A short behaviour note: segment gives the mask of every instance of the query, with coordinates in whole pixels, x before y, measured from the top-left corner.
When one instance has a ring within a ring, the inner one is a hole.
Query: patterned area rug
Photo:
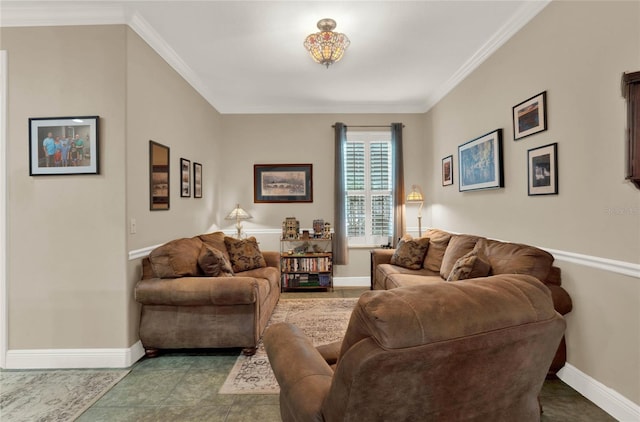
[[[357,298],[345,298],[343,299],[281,299],[277,305],[267,326],[279,322],[288,322],[294,324],[313,340],[314,345],[326,344],[343,339],[347,327],[351,312],[357,301]],[[258,350],[254,356],[239,356],[234,366],[218,394],[279,394],[279,387],[270,366],[267,355],[261,340],[259,344]]]
[[[0,418],[1,422],[66,421],[73,421],[94,403],[127,374],[130,370],[57,370],[37,371],[0,371]]]

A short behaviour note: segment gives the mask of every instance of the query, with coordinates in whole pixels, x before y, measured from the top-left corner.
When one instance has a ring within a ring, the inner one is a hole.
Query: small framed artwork
[[[513,107],[513,118],[514,140],[518,140],[536,133],[541,132],[547,129],[546,96],[546,91],[532,97]]]
[[[442,159],[442,186],[448,186],[453,184],[453,159],[452,155],[449,156]]]
[[[558,176],[557,153],[557,142],[528,150],[528,196],[543,195],[549,195],[558,194]]]
[[[150,180],[150,210],[169,210],[170,206],[170,149],[166,146],[149,140],[149,158]]]
[[[99,174],[99,151],[98,128],[99,116],[80,116],[76,117],[36,118],[29,118],[29,144],[30,176],[49,175]]]
[[[194,193],[194,198],[202,198],[202,164],[195,162],[193,163]]]
[[[470,141],[458,147],[459,185],[459,191],[465,191],[496,188],[504,187],[502,147],[502,129],[497,129]]]
[[[181,186],[180,197],[190,197],[191,195],[190,189],[191,183],[190,184],[191,170],[191,164],[190,160],[182,158],[180,159],[181,179]]]
[[[254,164],[254,203],[287,202],[313,202],[312,181],[312,164]]]

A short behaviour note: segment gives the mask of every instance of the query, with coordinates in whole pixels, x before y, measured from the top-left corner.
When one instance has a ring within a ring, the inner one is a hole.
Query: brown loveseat
[[[275,376],[280,386],[280,410],[283,421],[449,421],[536,421],[540,419],[538,397],[549,366],[565,329],[565,320],[554,310],[549,290],[535,278],[527,275],[500,275],[467,281],[426,284],[383,291],[370,291],[363,294],[355,307],[337,356],[330,356],[335,344],[314,347],[310,339],[294,326],[286,323],[274,324],[265,331],[264,344]]]
[[[189,238],[174,240],[152,251],[149,257],[144,259],[142,279],[135,286],[135,300],[141,304],[139,335],[148,356],[154,356],[159,349],[205,348],[244,348],[244,354],[253,354],[265,327],[280,297],[279,253],[270,251],[261,252],[254,238],[239,240],[227,237],[220,231]]]
[[[385,290],[408,286],[437,283],[441,283],[449,278],[454,280],[501,274],[526,274],[537,278],[550,290],[555,310],[563,316],[572,310],[571,296],[561,287],[560,268],[553,266],[554,257],[547,252],[533,246],[499,241],[478,236],[463,234],[455,234],[437,229],[428,229],[420,239],[414,239],[409,242],[421,242],[426,248],[426,253],[419,263],[411,268],[405,261],[397,260],[398,256],[395,249],[376,249],[372,251],[371,276],[372,289]],[[563,338],[550,368],[549,374],[555,374],[566,362],[566,346]],[[392,264],[395,255],[396,264]]]

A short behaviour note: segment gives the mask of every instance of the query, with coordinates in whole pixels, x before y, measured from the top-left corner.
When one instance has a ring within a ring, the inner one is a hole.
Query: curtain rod
[[[392,125],[345,125],[347,124],[343,125],[348,128],[348,127],[359,128],[383,128],[392,127]],[[332,128],[335,128],[335,125],[332,125]],[[405,127],[404,123],[401,127]]]

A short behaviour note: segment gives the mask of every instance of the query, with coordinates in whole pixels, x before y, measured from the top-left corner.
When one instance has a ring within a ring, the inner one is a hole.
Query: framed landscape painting
[[[465,191],[496,188],[504,187],[502,147],[502,129],[498,129],[470,141],[458,147],[459,185],[459,191]]]
[[[453,159],[452,155],[449,156],[442,159],[442,186],[448,186],[453,184]]]
[[[180,159],[181,177],[181,188],[180,197],[191,197],[190,189],[191,185],[190,181],[191,171],[191,161],[186,159],[182,158]]]
[[[149,141],[149,160],[150,182],[150,210],[169,210],[170,206],[170,152],[169,147],[153,141]]]
[[[528,196],[541,195],[547,195],[558,194],[558,182],[557,149],[557,143],[550,144],[528,150]]]
[[[99,174],[99,167],[98,116],[79,116],[75,117],[29,118],[29,145],[30,176],[49,175],[60,175]]]
[[[546,91],[532,97],[513,107],[513,117],[514,141],[536,133],[543,131],[547,129],[546,97]]]
[[[312,164],[254,164],[254,203],[287,202],[313,202],[312,168]]]

